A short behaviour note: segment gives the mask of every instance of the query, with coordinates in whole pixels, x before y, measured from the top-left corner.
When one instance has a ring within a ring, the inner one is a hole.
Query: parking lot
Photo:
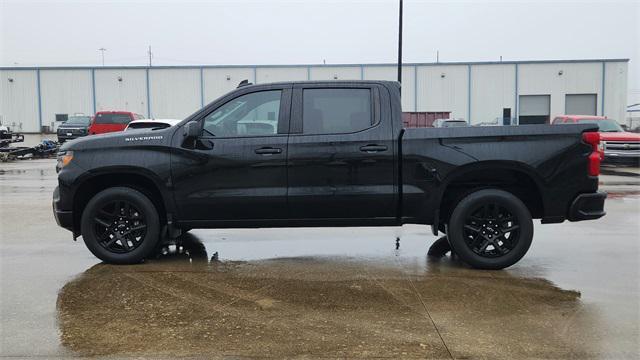
[[[51,211],[51,193],[56,184],[55,159],[19,161],[0,165],[0,201],[1,223],[0,260],[1,314],[0,355],[11,357],[142,356],[157,357],[294,357],[485,358],[637,358],[640,353],[640,287],[638,280],[640,265],[640,201],[637,177],[617,176],[613,170],[602,176],[604,189],[611,193],[606,205],[608,215],[598,221],[537,226],[532,248],[523,260],[505,271],[475,271],[448,256],[440,259],[427,257],[428,246],[436,240],[427,227],[221,230],[196,230],[185,236],[184,249],[170,248],[156,258],[136,266],[113,266],[100,263],[80,241],[73,243],[70,233],[56,226]]]

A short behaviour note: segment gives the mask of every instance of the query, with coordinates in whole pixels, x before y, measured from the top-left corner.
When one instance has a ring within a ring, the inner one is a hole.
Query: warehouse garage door
[[[519,98],[519,125],[534,124],[544,124],[549,123],[550,115],[550,95],[521,95]]]
[[[586,115],[597,115],[597,94],[567,94],[565,98],[565,114]]]

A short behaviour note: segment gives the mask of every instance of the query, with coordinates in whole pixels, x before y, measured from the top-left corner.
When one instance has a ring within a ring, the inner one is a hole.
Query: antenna
[[[101,51],[102,61],[102,66],[106,65],[105,64],[104,59],[104,53],[107,49],[103,47],[102,47],[97,50],[100,51]]]
[[[397,72],[398,80],[396,81],[401,82],[402,80],[402,40],[403,18],[403,0],[399,0],[399,21],[398,44],[398,67]]]

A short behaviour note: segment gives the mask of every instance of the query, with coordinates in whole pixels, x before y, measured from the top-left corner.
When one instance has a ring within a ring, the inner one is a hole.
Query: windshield
[[[89,125],[91,121],[91,117],[89,116],[72,116],[71,115],[65,123],[65,124],[74,125]]]
[[[600,132],[622,132],[624,131],[618,123],[614,120],[609,119],[599,120],[585,119],[581,119],[578,123],[585,124],[597,124]]]
[[[97,113],[95,123],[98,124],[127,124],[132,121],[131,117],[127,114],[107,113]]]
[[[133,123],[129,124],[128,129],[145,129],[143,128],[150,129],[161,129],[170,127],[171,125],[166,123],[156,122],[158,123],[150,122],[144,122],[140,123]]]

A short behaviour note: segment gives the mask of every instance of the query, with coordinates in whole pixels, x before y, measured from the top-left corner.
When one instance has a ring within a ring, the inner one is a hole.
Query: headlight
[[[62,151],[58,153],[57,158],[57,165],[56,167],[58,171],[63,168],[70,163],[73,158],[73,151]]]

